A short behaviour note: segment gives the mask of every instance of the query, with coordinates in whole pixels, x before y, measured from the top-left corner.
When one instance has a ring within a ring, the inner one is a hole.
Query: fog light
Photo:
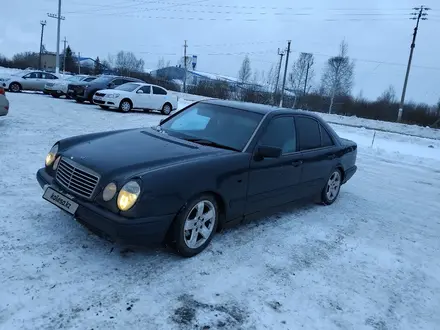
[[[115,183],[109,183],[104,189],[103,194],[102,196],[104,201],[110,201],[115,195],[117,191],[117,187]]]

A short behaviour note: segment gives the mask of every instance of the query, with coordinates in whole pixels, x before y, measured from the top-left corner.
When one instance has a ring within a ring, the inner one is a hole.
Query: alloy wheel
[[[341,183],[341,176],[339,172],[340,171],[335,171],[330,177],[327,184],[326,191],[326,195],[329,201],[333,201],[338,195],[340,189]]]
[[[188,248],[192,249],[196,249],[203,245],[210,237],[212,235],[215,224],[216,216],[216,211],[214,206],[212,202],[208,200],[202,200],[195,205],[188,214],[184,224],[184,241]]]

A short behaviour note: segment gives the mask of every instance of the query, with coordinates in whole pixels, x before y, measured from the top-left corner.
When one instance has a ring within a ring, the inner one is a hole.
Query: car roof
[[[321,119],[318,115],[308,111],[276,107],[274,106],[258,104],[246,102],[234,101],[214,99],[208,99],[200,101],[201,103],[205,103],[222,106],[238,109],[261,114],[265,115],[269,113],[276,114],[294,114],[298,115],[300,114],[305,115],[316,118]]]

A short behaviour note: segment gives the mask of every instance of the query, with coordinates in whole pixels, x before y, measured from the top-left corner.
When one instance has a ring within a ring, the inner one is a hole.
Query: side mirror
[[[135,93],[139,94],[143,94],[144,93],[143,90],[140,89]]]
[[[259,146],[255,155],[259,161],[265,158],[278,158],[280,157],[282,153],[282,149],[280,148],[268,146]]]

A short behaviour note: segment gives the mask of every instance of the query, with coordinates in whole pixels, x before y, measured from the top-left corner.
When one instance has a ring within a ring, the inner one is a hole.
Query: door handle
[[[301,160],[297,160],[299,161],[293,161],[292,164],[294,167],[297,167],[303,164],[303,161]]]

